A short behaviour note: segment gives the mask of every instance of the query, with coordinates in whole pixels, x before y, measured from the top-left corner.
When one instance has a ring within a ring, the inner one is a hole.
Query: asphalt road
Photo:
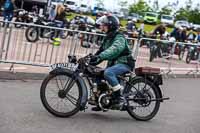
[[[81,112],[74,116],[69,118],[57,118],[48,113],[44,108],[41,103],[39,95],[39,89],[42,81],[17,81],[13,80],[9,81],[0,80],[0,91],[1,89],[0,98],[0,133],[56,133],[60,132],[71,133],[136,133],[199,133],[200,131],[199,122],[200,124],[200,105],[199,101],[200,93],[200,87],[199,79],[169,79],[165,80],[163,88],[165,95],[170,97],[171,99],[161,104],[161,107],[157,115],[152,120],[147,122],[143,122],[137,121],[131,118],[126,112],[110,111],[105,113],[101,112],[93,112],[87,109],[86,112]]]

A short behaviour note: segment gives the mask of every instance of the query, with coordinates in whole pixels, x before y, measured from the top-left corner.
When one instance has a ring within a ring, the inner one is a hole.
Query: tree
[[[118,3],[121,8],[126,7],[127,7],[128,3],[127,0],[122,0],[124,1],[119,1]]]
[[[192,8],[192,2],[193,1],[189,0],[186,2],[186,6],[179,9],[176,13],[176,19],[179,20],[184,19],[188,20],[188,21],[196,24],[200,24],[200,13],[199,4],[197,4],[195,8]]]
[[[151,7],[143,0],[140,0],[136,3],[132,4],[129,8],[129,13],[136,13],[142,15],[143,15],[144,12],[152,11]]]
[[[158,0],[154,0],[153,7],[153,11],[156,12],[160,9],[159,8]]]
[[[160,15],[165,14],[166,15],[170,15],[172,11],[171,7],[167,5],[165,6],[162,8],[161,7],[161,11],[159,13]]]
[[[104,0],[96,0],[97,2],[97,6],[102,7],[104,7]]]

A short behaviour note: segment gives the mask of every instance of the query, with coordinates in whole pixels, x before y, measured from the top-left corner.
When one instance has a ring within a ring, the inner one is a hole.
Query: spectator
[[[14,1],[15,0],[11,1],[13,0],[6,0],[3,7],[4,9],[3,13],[4,19],[2,20],[7,21],[12,21],[14,10],[14,3],[13,5]],[[3,23],[3,28],[5,25],[5,23]]]
[[[56,5],[52,5],[50,9],[49,14],[48,20],[53,21],[55,20],[56,14]]]
[[[172,32],[171,31],[170,37],[173,37],[177,40],[175,41],[180,41],[181,39],[181,35],[182,27],[175,27]]]
[[[37,5],[34,5],[32,8],[32,12],[35,14],[39,14],[39,10]]]
[[[193,42],[195,40],[196,36],[196,34],[191,30],[190,30],[187,36],[187,40]]]
[[[133,32],[136,28],[137,30],[136,23],[135,25],[134,21],[130,20],[130,22],[129,20],[126,26],[126,28],[128,32]]]
[[[181,33],[181,36],[180,41],[182,42],[186,42],[187,40],[187,32],[185,28],[184,28]]]
[[[67,23],[66,17],[65,8],[62,4],[58,4],[57,6],[55,19],[56,21],[57,23],[58,21],[58,27],[63,28],[64,24]]]
[[[101,16],[102,18],[103,14],[102,12],[98,12],[96,15],[96,22]]]
[[[65,11],[65,7],[61,4],[58,4],[57,6],[56,13],[55,22],[57,27],[62,28],[64,28],[64,25],[67,24],[66,15]],[[58,35],[56,38],[54,38],[54,42],[52,43],[56,46],[59,46],[61,41],[60,42],[60,38],[58,36],[61,35],[62,36],[63,35],[63,31],[59,31],[57,35]]]
[[[152,34],[157,36],[158,35],[159,35],[161,39],[162,37],[165,33],[166,29],[166,26],[164,24],[160,24],[162,25],[159,25],[154,29]]]
[[[200,30],[199,32],[198,30],[197,35],[195,40],[198,42],[200,42]]]

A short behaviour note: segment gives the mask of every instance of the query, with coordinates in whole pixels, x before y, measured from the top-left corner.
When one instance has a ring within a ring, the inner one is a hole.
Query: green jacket
[[[123,34],[117,32],[113,37],[105,37],[105,38],[102,45],[100,49],[101,52],[100,52],[99,56],[101,60],[108,60],[108,66],[111,66],[117,64],[126,64],[130,66],[132,68],[134,67],[132,55],[131,56],[132,52],[131,49],[130,49],[127,41]]]

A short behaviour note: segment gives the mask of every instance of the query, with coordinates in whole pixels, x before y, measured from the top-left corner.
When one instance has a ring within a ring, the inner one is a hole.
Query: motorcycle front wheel
[[[58,74],[50,74],[46,77],[42,83],[40,90],[40,97],[43,105],[47,111],[55,116],[59,117],[63,117],[63,118],[72,116],[79,112],[80,108],[82,93],[81,87],[79,82],[72,79],[70,74],[68,73],[60,73]],[[63,90],[68,89],[67,93]]]
[[[178,55],[179,60],[182,60],[184,56],[184,52],[185,53],[182,49]]]
[[[27,41],[31,42],[35,42],[38,41],[39,37],[39,30],[35,27],[28,27],[26,30],[25,34]]]
[[[149,60],[151,63],[154,59],[155,57],[156,59],[156,48],[150,48],[150,56]]]
[[[187,53],[186,59],[186,63],[189,64],[191,60],[191,54],[189,53]]]

